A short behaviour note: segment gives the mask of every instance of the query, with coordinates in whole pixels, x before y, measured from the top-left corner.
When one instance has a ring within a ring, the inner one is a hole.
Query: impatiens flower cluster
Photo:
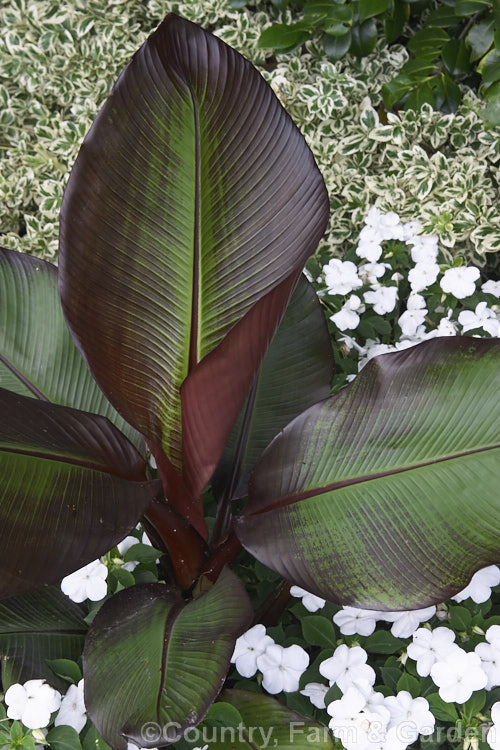
[[[266,633],[265,626],[257,624],[237,639],[231,660],[234,664],[239,674],[244,677],[252,677],[258,669],[263,675],[262,685],[268,693],[275,694],[282,692],[298,692],[300,678],[309,665],[309,656],[303,648],[297,645],[292,645],[285,648],[276,643]]]
[[[401,691],[395,696],[384,697],[382,693],[368,692],[350,686],[341,699],[334,701],[328,705],[327,710],[331,718],[329,726],[334,736],[339,739],[347,750],[372,750],[376,748],[387,750],[402,750],[418,739],[419,735],[430,735],[434,731],[435,719],[430,710],[428,701],[422,697],[413,698],[408,691]]]
[[[34,679],[26,682],[22,685],[17,683],[9,687],[5,694],[4,700],[7,706],[7,716],[12,719],[19,720],[29,729],[40,729],[48,726],[52,713],[58,710],[61,704],[61,694],[41,679]]]
[[[358,609],[353,607],[346,606],[333,616],[334,623],[338,625],[343,635],[351,635],[355,634],[367,636],[374,632],[377,621],[392,622],[391,631],[395,637],[403,638],[410,637],[418,627],[420,623],[429,620],[436,612],[435,606],[417,610],[390,612]]]
[[[378,686],[380,676],[371,665],[369,652],[355,641],[339,642],[329,657],[319,662],[317,668],[324,682],[307,682],[299,692],[319,710],[326,710],[330,717],[329,726],[335,738],[340,739],[346,750],[391,749],[402,750],[421,738],[434,733],[436,719],[426,698],[403,689],[387,695],[387,686]],[[464,634],[457,635],[448,624],[434,625],[443,614],[445,624],[449,616],[449,609],[445,604],[417,610],[390,612],[344,606],[333,614],[333,622],[343,636],[366,638],[368,643],[378,627],[391,630],[391,635],[401,640],[401,664],[408,663],[409,674],[433,681],[435,689],[426,688],[426,693],[437,693],[441,701],[461,706],[479,691],[493,689],[500,685],[500,625],[493,624],[481,634],[484,639],[472,649],[460,645],[469,640]],[[498,566],[490,566],[477,572],[465,589],[454,597],[458,601],[473,597],[483,603],[491,594],[491,588],[500,584],[500,570]],[[488,733],[493,747],[500,749],[500,741],[495,740],[495,724]],[[328,695],[331,690],[340,691],[342,698],[328,701]],[[308,592],[296,586],[295,593],[307,601]],[[500,725],[500,712],[496,709],[497,717]],[[405,647],[404,639],[412,639]]]
[[[231,662],[235,664],[237,670],[240,675],[246,678],[252,677],[257,672],[257,658],[265,653],[267,646],[274,644],[273,639],[266,635],[266,630],[263,624],[257,624],[237,639],[232,657]]]
[[[436,336],[475,335],[500,337],[500,306],[496,303],[500,296],[500,283],[491,279],[479,286],[480,270],[474,266],[456,265],[448,268],[440,252],[438,236],[422,236],[419,222],[402,222],[396,212],[383,213],[376,208],[371,208],[366,218],[355,253],[346,259],[333,258],[323,268],[324,288],[319,293],[331,313],[330,320],[337,331],[345,334],[338,339],[344,344],[349,355],[358,360],[358,371],[375,355],[409,347]],[[349,369],[346,380],[352,380],[355,374]]]

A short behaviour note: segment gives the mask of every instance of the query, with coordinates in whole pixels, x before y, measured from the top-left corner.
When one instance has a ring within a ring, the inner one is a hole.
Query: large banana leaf
[[[242,411],[233,429],[212,482],[215,493],[219,496],[225,491],[233,498],[246,496],[249,476],[256,461],[273,437],[295,417],[308,407],[329,396],[334,366],[333,348],[324,313],[314,289],[305,276],[301,276],[279,328],[267,352],[245,407]]]
[[[25,395],[105,416],[141,450],[143,446],[143,440],[114,409],[97,385],[72,339],[63,316],[58,290],[56,266],[34,257],[0,248],[0,387]]]
[[[248,596],[240,581],[229,569],[225,568],[212,588],[186,604],[177,592],[162,584],[145,584],[131,587],[115,595],[105,603],[92,624],[87,638],[83,658],[85,685],[85,702],[91,719],[105,740],[116,750],[126,750],[128,739],[144,748],[170,744],[178,739],[186,729],[199,723],[220,691],[228,670],[236,639],[249,625],[252,617],[252,610]],[[109,675],[113,676],[113,690],[109,689]]]
[[[0,597],[11,596],[47,583],[53,583],[103,554],[121,540],[140,518],[158,491],[158,481],[147,481],[145,461],[130,442],[105,418],[20,395],[0,388],[0,463],[2,475],[2,501],[0,505],[0,523],[2,530],[2,554],[0,562]]]
[[[323,233],[329,212],[325,185],[305,141],[268,86],[249,62],[214,36],[171,13],[126,67],[86,138],[69,179],[61,212],[60,289],[66,320],[97,381],[120,413],[148,439],[168,488],[169,501],[183,511],[200,531],[204,531],[197,498],[212,474],[303,265]],[[187,505],[191,496],[199,514]]]
[[[240,542],[260,560],[292,582],[335,602],[382,610],[418,608],[444,600],[462,588],[478,568],[500,561],[500,366],[500,341],[465,338],[438,338],[407,350],[374,358],[348,388],[299,415],[271,444],[257,464],[250,485],[249,503],[236,525]]]
[[[47,587],[41,590],[32,591],[0,601],[0,650],[2,687],[5,692],[11,684],[24,682],[31,679],[46,679],[50,684],[58,689],[65,690],[67,684],[55,675],[46,661],[61,658],[77,661],[81,654],[87,629],[82,608],[74,603],[57,588]]]

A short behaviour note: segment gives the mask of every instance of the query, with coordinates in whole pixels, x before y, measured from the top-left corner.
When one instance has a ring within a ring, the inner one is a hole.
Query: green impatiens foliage
[[[279,19],[277,10],[265,2],[238,11],[222,0],[189,1],[153,0],[143,4],[124,0],[103,4],[96,0],[62,7],[49,0],[35,3],[27,0],[11,0],[0,8],[0,22],[5,32],[0,40],[0,109],[2,176],[0,183],[0,230],[3,246],[54,260],[57,253],[58,214],[66,180],[82,139],[119,72],[147,33],[171,10],[210,29],[257,65],[306,137],[328,186],[332,211],[331,225],[319,249],[323,262],[353,246],[356,229],[372,204],[384,211],[397,210],[403,219],[420,219],[425,233],[438,235],[450,259],[459,254],[482,266],[498,247],[498,187],[496,174],[500,153],[498,128],[486,129],[480,115],[481,102],[471,89],[463,88],[463,100],[453,115],[437,111],[424,101],[420,109],[385,113],[382,90],[406,65],[410,55],[403,46],[378,44],[373,53],[359,59],[348,56],[335,62],[326,55],[321,44],[308,41],[303,49],[276,55],[276,62],[265,64],[269,51],[257,46],[261,32]]]

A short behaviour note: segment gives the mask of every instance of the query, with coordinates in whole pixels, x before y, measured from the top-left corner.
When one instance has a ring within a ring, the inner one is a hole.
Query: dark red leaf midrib
[[[31,391],[35,397],[41,400],[48,402],[49,400],[28,378],[24,375],[10,362],[0,353],[0,361]]]
[[[93,470],[131,481],[134,481],[123,472],[116,471],[107,466],[82,459],[77,459],[67,456],[40,451],[30,450],[18,448],[0,447],[0,453],[9,453],[54,461],[60,463],[66,463],[73,466]],[[134,480],[138,482],[143,480]]]
[[[243,515],[257,515],[291,505],[302,500],[321,495],[334,490],[389,476],[398,474],[455,459],[500,448],[500,444],[494,445],[463,452],[421,463],[406,466],[377,473],[360,476],[341,481],[331,483],[322,487],[313,488],[297,493],[282,497],[266,506],[255,511],[250,511]]]

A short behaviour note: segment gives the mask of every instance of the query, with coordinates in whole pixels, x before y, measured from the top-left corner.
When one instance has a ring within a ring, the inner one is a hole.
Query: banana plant
[[[84,141],[65,190],[61,212],[59,267],[7,250],[0,250],[0,364],[2,523],[0,634],[3,689],[17,680],[49,676],[46,659],[74,658],[82,644],[86,705],[94,725],[111,748],[126,750],[128,740],[146,748],[159,744],[143,730],[152,723],[173,730],[159,737],[168,745],[202,721],[222,690],[237,637],[251,625],[253,614],[248,593],[230,567],[243,547],[285,578],[335,602],[381,609],[411,609],[442,600],[462,588],[477,568],[499,560],[498,458],[500,451],[500,342],[461,338],[436,339],[409,350],[375,358],[352,384],[330,398],[334,356],[322,307],[301,270],[327,227],[329,203],[325,185],[304,139],[259,73],[240,54],[197,26],[170,13],[126,66]],[[106,599],[88,628],[78,609],[70,606],[53,584],[115,546],[141,520],[161,556],[161,581],[133,585]],[[278,727],[298,717],[273,699],[226,689],[220,699],[248,723],[257,715]],[[20,611],[39,621],[45,637],[37,640],[19,632]],[[203,500],[210,485],[217,500],[217,516],[210,534]],[[234,501],[247,497],[246,504],[237,516]],[[109,689],[108,674],[116,675],[114,690]]]

